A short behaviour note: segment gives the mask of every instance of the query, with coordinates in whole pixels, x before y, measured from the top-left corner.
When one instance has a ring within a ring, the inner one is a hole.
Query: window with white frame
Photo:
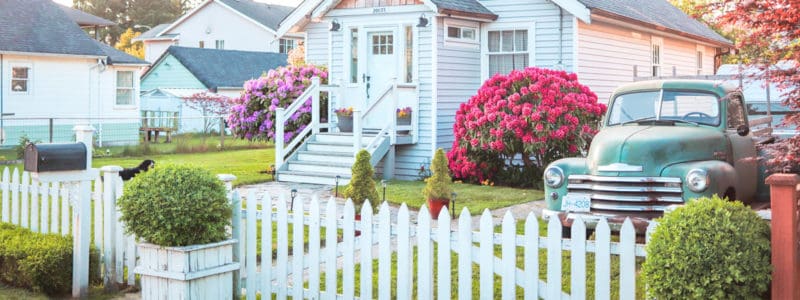
[[[373,55],[394,55],[394,48],[393,33],[387,33],[385,34],[375,34],[371,35],[372,37],[371,46]]]
[[[215,44],[216,49],[224,49],[224,40],[217,40],[216,39]]]
[[[471,27],[452,25],[447,25],[447,39],[451,40],[455,40],[469,42],[477,42],[477,28]]]
[[[702,75],[703,73],[703,58],[705,50],[705,47],[701,45],[697,45],[696,50],[696,63],[697,75]]]
[[[116,105],[134,105],[134,76],[133,71],[117,71],[116,101]]]
[[[283,39],[279,39],[279,53],[282,53],[287,54],[296,47],[296,41],[292,39],[285,39],[281,38]]]
[[[513,70],[526,68],[530,63],[530,57],[528,45],[529,41],[528,30],[523,29],[500,30],[488,31],[487,35],[488,53],[488,75],[492,76],[499,73],[504,74],[508,73]]]
[[[357,28],[352,28],[350,31],[350,67],[350,83],[358,83],[358,37],[359,33]]]
[[[654,77],[661,76],[663,47],[663,39],[659,37],[652,37],[651,42],[651,67],[652,71],[651,75]]]
[[[404,56],[405,68],[405,82],[409,83],[413,82],[413,70],[414,72],[413,63],[413,49],[414,45],[413,38],[413,28],[410,26],[405,26],[405,51]]]
[[[27,93],[30,91],[31,71],[31,67],[27,66],[12,66],[11,85],[11,91],[15,93]]]

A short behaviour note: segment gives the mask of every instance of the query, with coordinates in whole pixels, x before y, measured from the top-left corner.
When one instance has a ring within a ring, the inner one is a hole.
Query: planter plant
[[[335,114],[337,115],[338,121],[337,125],[340,132],[353,132],[353,107],[343,108],[345,107],[334,110]]]
[[[378,201],[379,197],[373,177],[374,173],[373,167],[370,163],[371,156],[368,151],[361,149],[356,156],[356,160],[351,169],[352,177],[344,193],[345,197],[349,198],[352,200],[355,207],[357,218],[360,218],[361,207],[365,201],[370,201],[374,210],[378,209]]]
[[[231,299],[233,295],[233,271],[239,268],[239,263],[233,261],[233,245],[238,241],[229,239],[225,229],[230,225],[232,212],[224,185],[211,173],[199,167],[172,165],[165,165],[140,174],[125,186],[123,195],[117,203],[127,232],[134,235],[141,241],[138,246],[141,263],[134,271],[142,276],[142,294],[144,298],[217,299]]]
[[[436,152],[431,166],[432,176],[426,179],[426,185],[423,191],[424,196],[427,198],[427,203],[430,210],[431,217],[437,220],[442,207],[449,207],[449,204],[452,192],[451,182],[451,178],[449,174],[448,162],[443,149],[439,148]]]
[[[412,125],[411,124],[411,117],[412,111],[411,107],[406,107],[404,108],[399,108],[396,110],[397,116],[397,125],[404,126]]]

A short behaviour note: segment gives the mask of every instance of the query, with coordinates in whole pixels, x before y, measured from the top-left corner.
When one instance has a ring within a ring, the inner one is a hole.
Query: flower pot
[[[233,262],[233,245],[239,241],[232,239],[216,243],[186,246],[180,247],[164,247],[147,243],[141,243],[137,245],[141,264],[135,268],[135,273],[141,275],[142,294],[144,299],[233,299],[233,271],[240,269],[239,262]]]
[[[361,216],[360,214],[356,214],[354,217],[354,218],[357,223],[361,221]],[[357,237],[361,235],[361,231],[359,230],[355,230],[355,234],[353,234]]]
[[[432,199],[428,198],[427,202],[432,219],[437,220],[441,210],[443,207],[448,208],[449,208],[449,199]]]
[[[339,116],[337,126],[340,132],[352,132],[353,130],[353,120],[352,116]]]
[[[407,126],[411,125],[411,115],[409,114],[408,116],[404,117],[398,117],[397,120],[397,125],[402,126]]]

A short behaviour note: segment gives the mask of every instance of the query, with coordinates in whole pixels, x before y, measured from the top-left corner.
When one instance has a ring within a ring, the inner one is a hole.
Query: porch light
[[[419,21],[417,25],[418,28],[423,28],[428,26],[429,22],[429,21],[424,13],[419,17]]]
[[[341,25],[338,21],[338,19],[334,19],[331,23],[329,27],[329,30],[332,32],[336,32],[340,30],[341,29]]]

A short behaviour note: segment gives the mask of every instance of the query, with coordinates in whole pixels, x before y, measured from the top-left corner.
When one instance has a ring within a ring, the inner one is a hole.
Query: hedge
[[[60,295],[71,292],[72,282],[73,240],[71,236],[62,236],[55,234],[48,234],[36,233],[20,227],[8,224],[0,224],[0,282],[6,285],[45,293],[49,295]],[[99,269],[99,251],[93,246],[90,251],[90,283],[100,283]]]

